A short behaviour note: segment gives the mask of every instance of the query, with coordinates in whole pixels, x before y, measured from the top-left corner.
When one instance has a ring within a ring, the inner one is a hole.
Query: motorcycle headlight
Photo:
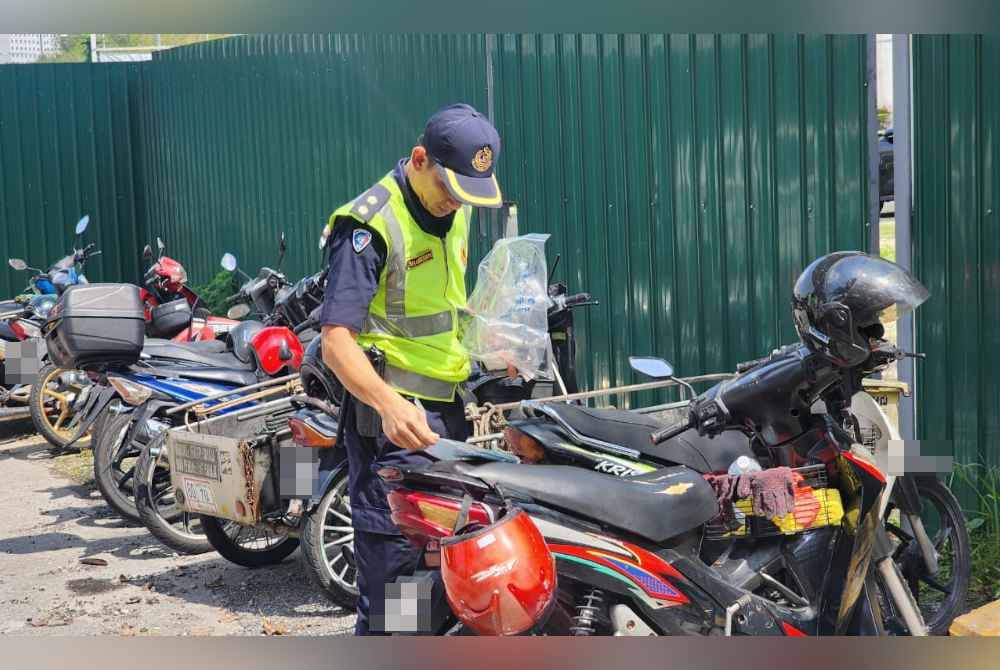
[[[153,394],[153,389],[143,385],[118,377],[110,377],[108,380],[125,402],[131,405],[136,406],[140,405],[147,401]]]

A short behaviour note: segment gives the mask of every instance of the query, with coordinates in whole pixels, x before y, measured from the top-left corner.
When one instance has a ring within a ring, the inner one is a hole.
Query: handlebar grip
[[[655,445],[666,441],[679,435],[692,427],[689,418],[670,426],[666,427],[651,434],[651,443]]]
[[[316,321],[312,319],[308,319],[298,325],[293,329],[293,334],[297,335],[304,331],[317,325]]]
[[[232,305],[236,303],[240,300],[242,294],[238,293],[233,295],[226,298],[224,302],[225,305]]]

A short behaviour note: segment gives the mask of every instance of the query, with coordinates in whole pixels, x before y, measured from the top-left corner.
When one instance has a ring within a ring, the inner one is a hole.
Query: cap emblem
[[[472,163],[473,168],[479,172],[486,172],[491,168],[493,161],[493,153],[489,146],[484,146],[476,152],[473,158]]]

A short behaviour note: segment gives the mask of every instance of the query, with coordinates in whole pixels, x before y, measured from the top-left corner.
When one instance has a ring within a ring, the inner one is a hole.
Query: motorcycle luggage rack
[[[839,490],[829,487],[825,465],[814,465],[792,469],[794,479],[795,497],[794,511],[783,517],[767,518],[758,513],[751,498],[741,498],[724,502],[720,501],[720,505],[729,505],[732,512],[730,519],[721,514],[705,525],[705,540],[724,540],[746,538],[758,538],[791,535],[829,526],[839,525],[844,515]]]

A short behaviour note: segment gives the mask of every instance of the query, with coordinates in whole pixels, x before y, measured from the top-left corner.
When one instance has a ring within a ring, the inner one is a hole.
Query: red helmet
[[[304,351],[300,341],[288,328],[275,326],[261,328],[251,338],[250,345],[256,355],[260,367],[268,376],[274,376],[284,370],[288,373],[298,370],[302,363]]]
[[[492,526],[470,525],[451,537],[441,539],[441,571],[449,605],[458,618],[480,635],[514,635],[527,631],[546,617],[555,601],[556,583],[555,561],[541,533],[526,513],[516,508]]]

